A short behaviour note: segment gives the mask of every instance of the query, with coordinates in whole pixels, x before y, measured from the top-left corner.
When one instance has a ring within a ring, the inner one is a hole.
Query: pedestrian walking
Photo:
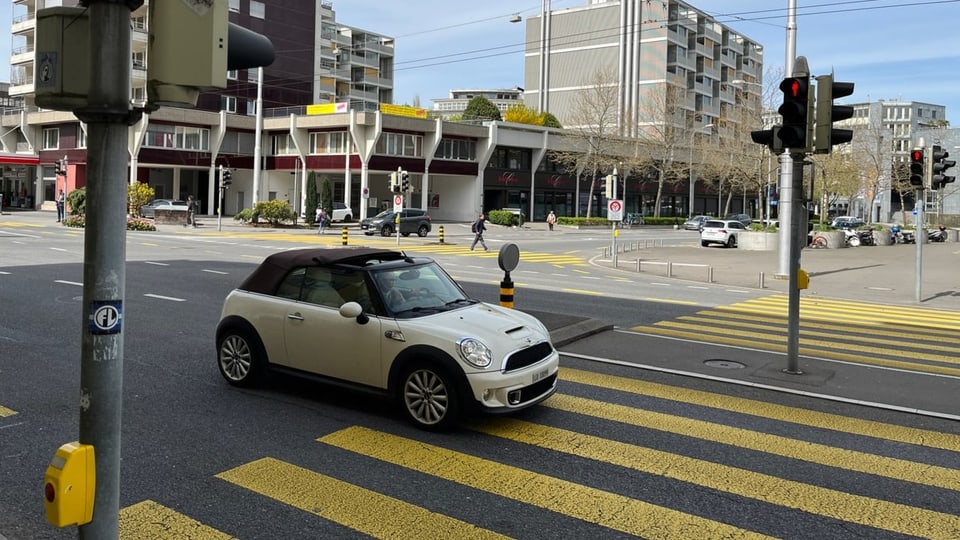
[[[550,210],[550,211],[546,219],[546,223],[547,223],[550,231],[554,231],[554,226],[556,222],[556,216],[553,210]]]
[[[189,195],[187,199],[187,211],[188,213],[187,224],[194,228],[197,228],[196,221],[196,209],[197,204],[193,196]]]
[[[65,195],[64,190],[60,190],[56,200],[57,216],[57,223],[64,221],[65,217]]]
[[[478,242],[483,246],[485,252],[489,250],[483,238],[483,232],[486,230],[485,225],[485,217],[483,213],[480,213],[478,219],[473,224],[471,229],[475,236],[470,249],[472,252]]]
[[[324,234],[324,231],[328,223],[328,216],[325,209],[319,206],[316,211],[316,220],[318,224],[318,234]]]

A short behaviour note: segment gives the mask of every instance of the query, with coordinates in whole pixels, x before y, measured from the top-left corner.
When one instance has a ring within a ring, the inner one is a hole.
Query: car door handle
[[[288,319],[296,320],[300,320],[300,321],[304,320],[304,318],[301,313],[297,312],[293,312],[295,313],[290,313],[287,315]]]

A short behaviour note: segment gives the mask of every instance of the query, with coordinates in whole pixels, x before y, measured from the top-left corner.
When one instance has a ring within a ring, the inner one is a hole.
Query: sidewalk
[[[917,301],[917,245],[868,246],[836,249],[802,249],[800,266],[810,277],[809,288],[800,292],[802,297],[824,297],[878,303],[907,305],[960,311],[960,244],[953,242],[923,244],[922,251],[920,302]],[[643,275],[667,277],[668,262],[673,278],[705,283],[712,272],[712,282],[725,285],[787,293],[788,280],[776,278],[779,270],[779,255],[777,251],[751,251],[718,247],[661,247],[618,253],[616,269],[621,272],[636,273],[638,257]],[[593,259],[594,264],[614,269],[613,261],[609,257]]]

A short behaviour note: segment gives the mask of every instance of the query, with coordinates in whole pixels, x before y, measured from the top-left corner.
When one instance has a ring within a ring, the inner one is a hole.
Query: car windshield
[[[704,228],[724,228],[725,226],[724,222],[718,221],[706,221],[704,224]]]
[[[389,313],[398,318],[413,318],[443,311],[447,311],[476,303],[476,301],[468,298],[462,289],[435,262],[413,267],[403,267],[375,272],[372,276]]]
[[[381,212],[372,218],[373,219],[384,218],[389,216],[393,214],[393,210],[386,210]]]

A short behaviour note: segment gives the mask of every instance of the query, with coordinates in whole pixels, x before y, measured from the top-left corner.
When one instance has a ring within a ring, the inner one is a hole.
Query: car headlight
[[[477,339],[471,338],[461,338],[457,343],[460,356],[467,362],[477,367],[482,368],[488,367],[492,361],[492,352],[487,346]]]

